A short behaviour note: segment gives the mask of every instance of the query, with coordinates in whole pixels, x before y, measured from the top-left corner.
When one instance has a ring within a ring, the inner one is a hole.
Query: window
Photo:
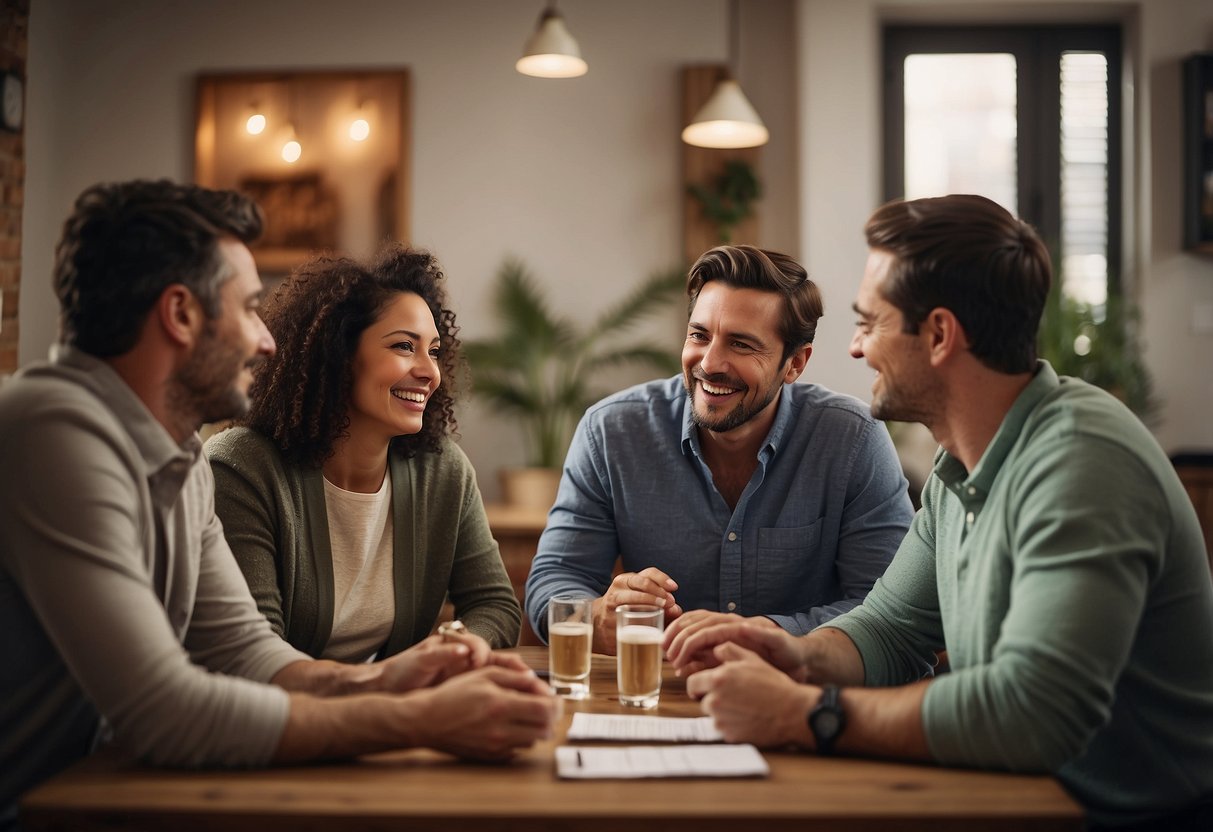
[[[1056,259],[1062,295],[1097,308],[1120,291],[1120,33],[1117,27],[944,27],[892,26],[885,28],[885,198],[930,196],[956,192],[981,193],[1036,226]]]

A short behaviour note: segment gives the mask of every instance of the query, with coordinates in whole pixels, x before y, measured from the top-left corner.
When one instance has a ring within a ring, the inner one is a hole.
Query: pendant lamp
[[[588,65],[581,55],[579,46],[566,27],[562,17],[552,1],[541,14],[536,30],[525,45],[523,55],[515,64],[517,71],[526,75],[549,78],[567,78],[580,76],[588,72]]]
[[[729,51],[729,73],[719,81],[711,95],[681,134],[682,140],[691,145],[712,148],[742,148],[763,145],[769,140],[769,131],[733,76],[738,64],[740,32],[738,0],[730,0]]]

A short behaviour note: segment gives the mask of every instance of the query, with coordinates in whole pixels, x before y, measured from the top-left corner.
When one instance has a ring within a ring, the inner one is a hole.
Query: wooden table
[[[614,713],[623,711],[616,698],[613,657],[594,656],[590,700],[569,704],[557,740],[539,744],[508,765],[467,764],[433,752],[416,750],[370,756],[352,763],[249,771],[178,771],[150,769],[104,754],[88,759],[30,792],[21,803],[28,830],[234,830],[238,831],[389,829],[495,832],[510,830],[737,832],[896,830],[1081,830],[1082,812],[1053,779],[853,759],[825,759],[810,754],[766,752],[772,773],[764,780],[560,781],[554,774],[553,748],[561,739],[574,710]],[[658,715],[695,716],[701,713],[667,668]],[[534,667],[546,666],[546,650],[522,647],[517,651]]]

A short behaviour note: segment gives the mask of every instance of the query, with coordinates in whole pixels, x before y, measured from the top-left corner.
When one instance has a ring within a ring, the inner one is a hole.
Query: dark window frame
[[[1015,55],[1017,70],[1017,198],[1020,217],[1035,226],[1056,258],[1061,256],[1060,56],[1069,51],[1103,52],[1108,61],[1108,296],[1122,294],[1122,73],[1122,30],[1116,25],[1058,25],[1004,26],[886,25],[883,30],[883,184],[885,200],[904,196],[904,61],[909,54],[983,53],[1009,53]]]

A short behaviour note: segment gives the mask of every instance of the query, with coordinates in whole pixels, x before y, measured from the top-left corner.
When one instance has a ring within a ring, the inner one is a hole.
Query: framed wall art
[[[1213,255],[1213,52],[1194,54],[1184,61],[1184,142],[1185,146],[1184,183],[1184,246],[1190,250]]]
[[[252,248],[260,271],[269,277],[281,276],[320,251],[367,257],[385,240],[409,240],[409,167],[410,103],[408,70],[382,70],[205,74],[198,77],[195,140],[195,179],[202,186],[237,189],[255,198],[267,216],[263,236]]]

